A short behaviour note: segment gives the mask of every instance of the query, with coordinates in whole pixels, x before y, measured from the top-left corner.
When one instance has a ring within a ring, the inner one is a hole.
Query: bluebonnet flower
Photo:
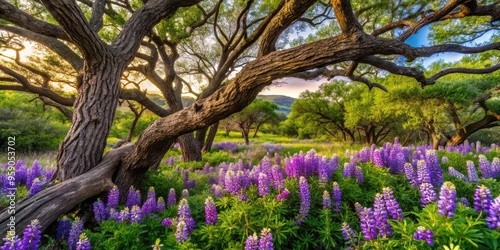
[[[443,182],[443,175],[442,170],[439,164],[438,155],[436,151],[437,150],[427,150],[425,154],[425,159],[426,165],[430,173],[431,181],[431,182],[434,186],[438,186],[442,184]]]
[[[458,171],[453,167],[449,167],[448,170],[449,175],[463,180],[466,181],[468,180],[466,176]]]
[[[285,188],[277,197],[277,200],[282,201],[286,199],[286,197],[287,199],[290,193],[289,190]]]
[[[116,217],[117,221],[124,223],[122,222],[126,222],[130,220],[130,211],[128,207],[125,207],[124,209],[119,212],[117,218]]]
[[[423,160],[419,160],[417,163],[417,181],[418,185],[419,185],[423,183],[431,183],[431,180],[429,168],[427,166],[425,161]]]
[[[206,220],[206,224],[216,225],[217,224],[217,220],[218,218],[215,204],[212,198],[212,197],[209,196],[205,201],[205,210]]]
[[[376,238],[377,237],[377,233],[376,222],[374,216],[373,210],[374,209],[370,208],[363,207],[360,212],[360,222],[363,234],[365,239],[367,240],[371,240]]]
[[[125,204],[126,207],[131,208],[136,205],[141,205],[141,204],[140,196],[138,201],[137,198],[134,186],[130,186],[127,196],[127,200]]]
[[[271,232],[269,228],[263,228],[261,232],[259,243],[259,250],[272,250],[274,249],[273,242],[273,238]]]
[[[173,206],[177,204],[176,199],[176,193],[174,188],[171,188],[169,191],[169,192],[167,200],[167,206]]]
[[[332,195],[333,193],[333,211],[339,213],[337,212],[341,212],[342,196],[340,188],[337,182],[333,182]]]
[[[254,234],[247,237],[245,245],[245,250],[258,250],[259,244],[259,240],[257,235],[254,231]]]
[[[272,179],[273,185],[276,190],[281,191],[284,187],[284,177],[282,171],[282,170],[278,165],[274,165],[272,168],[271,175],[272,173]]]
[[[295,224],[299,225],[302,223],[307,216],[309,212],[311,200],[309,186],[306,178],[302,176],[301,176],[299,180],[299,193],[301,200],[301,202],[298,217]]]
[[[489,227],[490,228],[495,230],[500,229],[500,196],[498,196],[491,202],[490,207],[489,213],[487,218],[486,219],[487,223]]]
[[[42,180],[41,182],[39,178],[36,178],[33,182],[31,186],[27,195],[29,197],[31,197],[41,191],[42,187]]]
[[[118,205],[119,197],[120,196],[118,187],[116,185],[109,191],[108,195],[107,206],[108,211],[111,207],[112,208],[116,209],[117,205]]]
[[[142,220],[142,214],[140,206],[134,205],[131,210],[130,215],[130,222],[133,223],[140,223]]]
[[[95,219],[98,224],[102,223],[100,222],[107,219],[108,217],[108,213],[102,200],[98,199],[97,201],[93,203],[93,210]]]
[[[154,212],[155,212],[156,207],[155,209],[154,205],[155,207],[155,200],[154,202],[153,198],[150,198],[146,200],[142,206],[141,211],[144,216],[145,217],[146,217],[150,214]]]
[[[437,196],[433,186],[429,183],[422,183],[419,188],[420,189],[421,197],[421,203],[422,207],[424,207],[428,205],[428,204],[437,200]]]
[[[68,239],[70,231],[71,224],[70,219],[65,216],[58,221],[58,226],[57,230],[56,239],[64,239],[62,240]]]
[[[455,212],[457,206],[456,201],[456,190],[454,184],[450,182],[446,182],[442,185],[438,202],[438,213],[441,215],[448,217],[454,217],[454,210]]]
[[[77,244],[77,250],[90,250],[91,248],[91,246],[86,234],[84,233],[82,233],[79,238],[79,240]]]
[[[4,242],[4,245],[0,247],[0,250],[14,250],[23,249],[23,244],[21,239],[16,235],[11,238],[8,234],[7,238],[3,238]]]
[[[491,170],[492,178],[496,178],[500,177],[500,158],[496,157],[492,159],[491,166],[490,165]]]
[[[392,189],[388,187],[386,187],[382,189],[383,193],[384,199],[388,213],[390,214],[393,220],[399,220],[404,218],[403,213],[402,215],[402,210],[399,205],[399,204],[394,197]]]
[[[331,206],[331,200],[330,193],[326,190],[324,190],[322,197],[323,210],[324,209],[329,209]]]
[[[355,175],[357,179],[358,183],[363,183],[364,181],[364,174],[362,168],[358,166],[356,166],[355,169]]]
[[[76,217],[72,224],[68,240],[68,245],[70,250],[76,249],[76,245],[82,232],[83,226],[83,222],[77,217]]]
[[[187,189],[183,189],[181,193],[181,197],[182,199],[186,199],[189,198],[189,191]]]
[[[477,171],[473,162],[469,160],[466,161],[466,162],[468,174],[468,178],[469,182],[478,182],[478,176]]]
[[[404,172],[410,184],[414,187],[416,187],[418,184],[415,171],[413,165],[410,163],[405,163],[404,166]]]
[[[265,196],[269,194],[269,180],[267,175],[263,173],[259,173],[258,182],[259,197],[260,196]]]
[[[475,192],[474,197],[474,208],[477,212],[481,212],[483,211],[487,213],[489,212],[490,205],[492,201],[492,196],[490,191],[486,186],[482,185],[478,186]]]
[[[413,238],[416,240],[425,240],[429,246],[435,245],[434,244],[434,240],[433,242],[434,235],[432,231],[427,229],[424,227],[423,226],[419,226],[414,234]]]
[[[159,197],[157,201],[156,211],[154,212],[162,212],[166,209],[166,205],[164,200],[163,197]]]
[[[188,231],[187,226],[184,220],[185,219],[179,219],[178,223],[177,223],[175,235],[177,241],[179,242],[183,242],[187,240],[188,238]]]
[[[375,196],[373,214],[378,232],[381,236],[382,238],[386,238],[391,236],[392,234],[392,230],[388,222],[388,217],[386,208],[384,198],[382,194],[377,193]]]
[[[164,218],[162,221],[162,226],[170,229],[172,225],[173,221],[171,218]]]
[[[38,220],[35,219],[26,227],[23,233],[23,237],[22,241],[23,249],[30,250],[37,250],[39,246],[41,238],[41,226]]]
[[[372,160],[375,165],[375,166],[379,167],[383,167],[384,165],[384,164],[381,153],[379,149],[375,149],[377,150],[374,150],[372,156]]]
[[[470,207],[470,202],[464,197],[463,196],[460,200],[460,204],[461,202],[464,206],[469,207]]]
[[[481,155],[478,156],[479,160],[479,168],[481,171],[482,178],[486,179],[492,177],[491,172],[491,168],[490,163],[486,157],[487,156]]]
[[[348,242],[347,243],[351,245],[355,245],[357,243],[357,239],[354,230],[350,227],[348,223],[344,222],[342,224],[341,230],[344,240]]]

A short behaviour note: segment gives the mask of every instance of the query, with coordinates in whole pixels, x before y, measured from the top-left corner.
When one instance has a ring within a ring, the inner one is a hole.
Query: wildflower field
[[[482,145],[478,142],[432,150],[430,146],[423,145],[401,146],[396,138],[393,143],[386,143],[380,147],[373,146],[326,156],[314,150],[292,154],[281,144],[265,144],[246,147],[230,142],[216,144],[202,163],[183,163],[174,149],[156,170],[150,170],[142,187],[131,187],[121,203],[117,187],[91,203],[93,214],[79,218],[79,210],[65,215],[42,236],[36,219],[13,241],[6,241],[0,249],[444,249],[499,249],[500,227],[500,189],[497,181],[500,176],[500,148],[496,145]],[[15,173],[18,199],[38,193],[54,172],[51,158],[33,157],[17,161]],[[11,187],[5,170],[1,178],[3,195],[0,199],[2,207],[8,206],[7,192]]]

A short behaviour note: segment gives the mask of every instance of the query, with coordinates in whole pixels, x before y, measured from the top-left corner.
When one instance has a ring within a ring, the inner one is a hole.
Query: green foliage
[[[35,107],[29,101],[34,99],[35,95],[22,94],[10,92],[0,92],[0,148],[5,149],[7,148],[8,137],[15,137],[15,150],[21,152],[35,152],[55,150],[64,137],[69,127],[68,123],[58,111],[54,110],[50,107],[44,107],[40,101],[34,101]]]

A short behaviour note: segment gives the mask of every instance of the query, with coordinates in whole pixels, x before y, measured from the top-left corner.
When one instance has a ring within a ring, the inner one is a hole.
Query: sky
[[[287,83],[280,86],[267,88],[260,93],[263,95],[284,95],[292,97],[297,98],[299,97],[300,93],[306,90],[312,91],[316,91],[322,83],[328,82],[326,79],[308,81],[296,78],[285,78],[280,81]],[[428,36],[430,32],[429,26],[425,26],[416,33],[409,37],[405,42],[413,47],[419,47],[426,46],[430,45],[428,41]],[[441,60],[448,62],[456,61],[461,59],[463,55],[459,53],[441,53],[432,56],[424,60],[423,65],[427,67],[434,62]],[[490,38],[493,33],[494,32],[490,32],[475,40],[475,42],[483,42]]]

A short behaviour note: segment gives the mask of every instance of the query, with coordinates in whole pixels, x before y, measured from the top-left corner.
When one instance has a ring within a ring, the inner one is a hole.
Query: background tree
[[[16,6],[5,0],[0,0],[0,14],[2,29],[33,40],[44,41],[44,45],[58,55],[68,60],[76,73],[77,94],[74,99],[61,95],[47,87],[32,85],[27,76],[37,71],[27,67],[27,75],[2,65],[4,89],[35,92],[53,101],[58,100],[66,102],[73,107],[71,128],[59,148],[56,178],[59,182],[50,184],[41,192],[19,204],[16,210],[17,228],[24,228],[31,220],[41,214],[40,223],[44,229],[61,215],[85,200],[101,193],[115,184],[125,193],[131,185],[138,186],[147,170],[161,160],[168,149],[179,136],[207,127],[241,110],[251,102],[265,86],[286,76],[316,77],[321,76],[331,77],[341,75],[363,83],[370,87],[383,87],[366,79],[363,74],[377,68],[396,74],[410,76],[423,86],[432,85],[440,77],[453,73],[488,73],[498,69],[498,65],[472,69],[457,68],[442,70],[438,77],[428,78],[420,68],[395,63],[401,56],[409,62],[419,58],[446,52],[469,54],[498,50],[500,43],[493,41],[477,46],[466,46],[449,40],[457,34],[447,34],[444,42],[439,41],[434,45],[415,47],[405,43],[408,37],[422,28],[434,23],[438,26],[471,25],[471,31],[479,27],[495,29],[493,24],[500,20],[500,8],[492,1],[481,2],[460,0],[451,0],[445,4],[439,1],[399,2],[387,1],[367,5],[365,1],[333,0],[329,2],[308,0],[262,1],[262,20],[258,24],[245,22],[251,15],[242,14],[239,23],[233,23],[233,27],[245,24],[250,29],[235,36],[250,39],[240,48],[245,49],[252,45],[256,46],[256,56],[243,65],[239,72],[219,85],[208,85],[206,89],[210,89],[188,108],[171,110],[150,125],[135,142],[111,151],[103,158],[104,149],[120,96],[128,94],[149,109],[158,109],[143,98],[143,91],[121,91],[121,80],[126,70],[142,50],[141,43],[154,41],[153,30],[164,19],[170,20],[180,8],[213,2],[209,1],[151,0],[144,3],[122,0],[106,4],[105,0],[81,1],[42,0],[40,4],[32,2],[39,10],[21,5]],[[313,34],[302,41],[286,42],[286,34],[299,28],[304,22]],[[10,215],[5,211],[0,216],[0,223],[6,223]],[[458,36],[472,37],[476,35],[464,33]],[[0,233],[5,235],[7,229],[3,226]],[[114,14],[127,9],[122,16]],[[91,10],[90,15],[84,15],[85,10]],[[225,43],[228,48],[236,44]],[[43,80],[43,74],[36,74]]]
[[[279,109],[277,105],[268,101],[257,98],[250,104],[241,111],[232,115],[231,117],[227,118],[227,123],[233,124],[237,126],[240,130],[244,139],[246,145],[249,145],[249,134],[251,129],[254,128],[254,137],[255,137],[261,126],[266,123],[275,122],[278,120],[278,115],[275,111]]]

